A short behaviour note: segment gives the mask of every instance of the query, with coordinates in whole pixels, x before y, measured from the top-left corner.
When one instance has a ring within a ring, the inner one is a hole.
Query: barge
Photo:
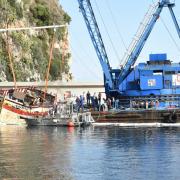
[[[174,108],[170,109],[148,109],[132,110],[128,110],[108,111],[101,112],[94,111],[93,110],[92,115],[96,123],[139,123],[139,124],[143,123],[160,123],[173,124],[180,123],[180,109],[178,108]]]

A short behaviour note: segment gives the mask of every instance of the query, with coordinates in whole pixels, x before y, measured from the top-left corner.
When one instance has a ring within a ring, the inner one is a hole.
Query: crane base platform
[[[180,109],[168,109],[164,110],[150,109],[145,109],[143,110],[127,110],[111,111],[107,111],[101,112],[95,111],[91,112],[92,116],[94,119],[96,123],[180,123]]]

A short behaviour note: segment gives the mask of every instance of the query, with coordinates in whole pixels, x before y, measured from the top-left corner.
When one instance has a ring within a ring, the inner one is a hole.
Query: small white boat
[[[84,112],[86,113],[72,114],[72,116],[68,118],[69,117],[61,118],[55,116],[53,117],[48,116],[44,117],[34,118],[33,119],[29,118],[25,118],[25,120],[28,126],[67,126],[72,127],[81,126],[87,126],[91,125],[94,121],[92,117],[90,112]]]
[[[91,115],[91,112],[86,112],[78,113],[73,111],[73,103],[71,102],[62,102],[57,105],[57,107],[56,112],[51,112],[49,115],[36,117],[27,117],[21,116],[21,118],[25,119],[26,122],[28,126],[74,126],[87,126],[91,125],[94,121],[94,120]]]

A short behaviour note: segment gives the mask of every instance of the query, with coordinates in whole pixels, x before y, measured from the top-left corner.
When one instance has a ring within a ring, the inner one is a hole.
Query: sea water
[[[37,179],[80,180],[127,180],[131,179],[144,180],[144,179],[157,180],[161,179],[166,180],[180,179],[180,127],[90,127],[83,129],[79,128],[45,127],[40,127],[30,128],[14,126],[0,126],[0,179],[28,179],[32,180]]]

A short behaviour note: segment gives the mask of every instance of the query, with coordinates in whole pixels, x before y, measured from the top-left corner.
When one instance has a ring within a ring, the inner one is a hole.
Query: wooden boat
[[[23,116],[25,118],[29,118],[42,117],[47,116],[50,111],[54,108],[55,96],[52,95],[41,90],[32,87],[28,88],[22,88],[10,89],[6,91],[4,96],[1,102],[1,106],[0,121],[1,124],[12,125],[26,125],[26,123],[23,119],[19,117]]]

